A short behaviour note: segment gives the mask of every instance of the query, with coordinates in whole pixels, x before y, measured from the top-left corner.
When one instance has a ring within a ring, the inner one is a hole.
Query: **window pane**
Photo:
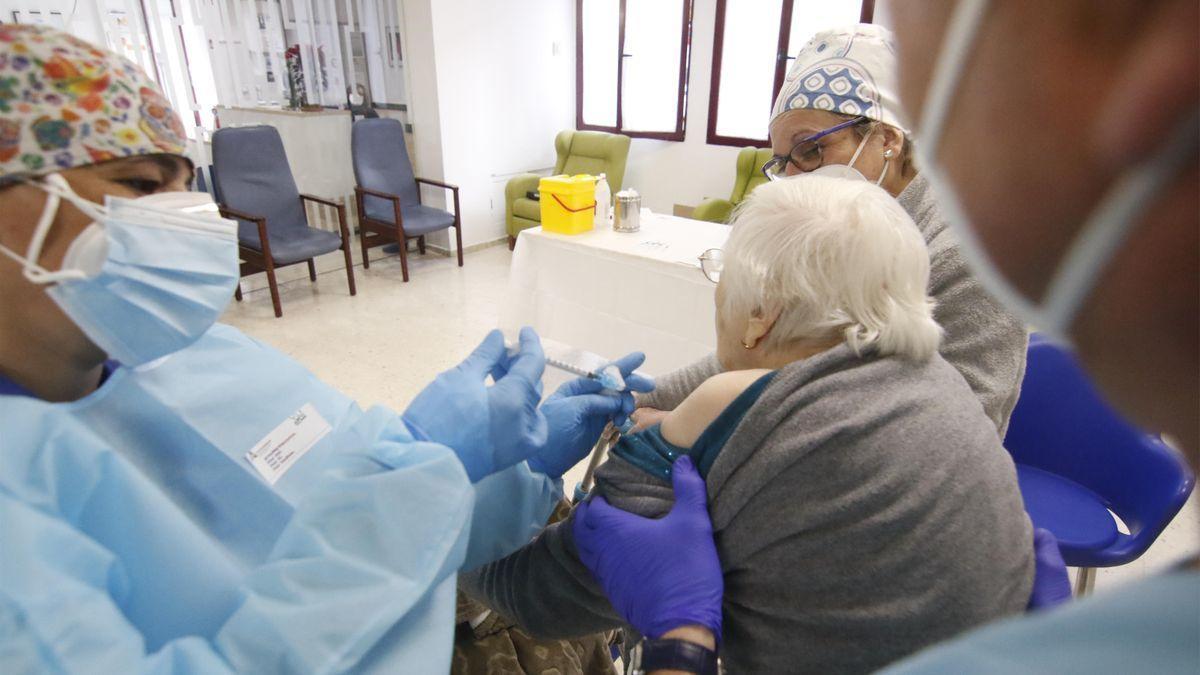
[[[797,0],[794,4],[789,44],[789,56],[793,56],[818,32],[823,30],[857,24],[861,14],[861,0],[822,0],[818,2],[811,0]]]
[[[716,131],[721,136],[767,140],[768,120],[772,104],[778,34],[782,11],[782,0],[739,0],[735,2],[727,2],[725,14]]]
[[[582,25],[583,91],[583,121],[587,124],[611,127],[616,127],[617,97],[617,70],[619,23],[619,0],[583,0],[580,20]]]
[[[625,51],[623,76],[622,129],[632,131],[673,132],[677,129],[680,67],[680,54],[683,26],[683,0],[626,0]]]

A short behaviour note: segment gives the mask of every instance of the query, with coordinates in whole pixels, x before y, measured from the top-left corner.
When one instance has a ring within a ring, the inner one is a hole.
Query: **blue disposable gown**
[[[94,394],[73,403],[52,404],[24,396],[0,396],[0,659],[5,673],[62,672],[445,672],[450,661],[455,607],[455,573],[516,549],[542,526],[562,492],[559,484],[521,464],[472,486],[454,453],[443,446],[414,441],[395,413],[380,407],[365,411],[290,359],[228,327],[216,326],[193,346],[139,370],[117,369]],[[271,487],[243,457],[253,445],[305,404],[312,404],[333,429]]]

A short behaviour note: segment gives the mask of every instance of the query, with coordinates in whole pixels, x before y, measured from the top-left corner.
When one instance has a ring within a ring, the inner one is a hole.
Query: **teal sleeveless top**
[[[721,450],[745,415],[757,400],[776,374],[774,370],[762,376],[743,391],[702,433],[690,449],[679,447],[667,441],[662,435],[660,425],[655,425],[637,433],[621,436],[611,453],[653,476],[669,482],[674,461],[684,454],[689,455],[702,476],[706,477]]]

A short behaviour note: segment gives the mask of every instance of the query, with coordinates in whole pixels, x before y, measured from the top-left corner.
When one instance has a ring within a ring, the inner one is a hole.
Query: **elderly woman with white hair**
[[[760,186],[738,213],[723,258],[716,294],[718,357],[723,371],[702,383],[659,424],[622,438],[597,475],[596,491],[618,508],[655,518],[669,511],[674,497],[669,481],[673,459],[686,453],[703,474],[725,582],[723,659],[731,672],[852,672],[872,669],[971,627],[1026,608],[1034,571],[1031,524],[1024,512],[1012,463],[964,378],[937,352],[942,331],[932,317],[933,303],[926,293],[929,265],[925,244],[909,216],[884,190],[865,181],[809,175]],[[613,628],[622,622],[577,555],[570,521],[550,527],[520,551],[461,579],[468,591],[540,638],[565,638]]]
[[[932,266],[928,291],[937,302],[934,317],[946,332],[939,351],[964,377],[1003,438],[1018,396],[1025,366],[1028,333],[1021,322],[992,299],[968,270],[953,233],[947,228],[930,185],[914,163],[912,145],[900,114],[897,96],[895,50],[891,33],[881,26],[864,24],[819,32],[798,52],[774,105],[769,128],[774,158],[763,169],[773,179],[834,167],[877,184],[894,197],[915,222],[927,246]],[[674,408],[693,388],[721,370],[715,355],[657,379],[656,391],[637,397],[641,408],[634,417],[641,427],[662,419],[662,412]]]

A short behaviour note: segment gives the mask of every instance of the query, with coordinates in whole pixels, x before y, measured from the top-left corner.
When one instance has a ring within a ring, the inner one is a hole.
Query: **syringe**
[[[599,381],[604,388],[615,391],[624,391],[626,385],[623,377],[618,367],[612,364],[606,365],[597,372],[585,369],[551,357],[546,357],[545,361],[548,365],[575,375]]]
[[[546,364],[562,371],[578,376],[599,381],[604,388],[615,391],[624,391],[626,386],[625,381],[618,367],[613,364],[605,365],[597,371],[586,369],[556,358],[546,356],[544,360]],[[506,341],[506,345],[509,355],[515,355],[519,350],[519,346],[514,342]]]

